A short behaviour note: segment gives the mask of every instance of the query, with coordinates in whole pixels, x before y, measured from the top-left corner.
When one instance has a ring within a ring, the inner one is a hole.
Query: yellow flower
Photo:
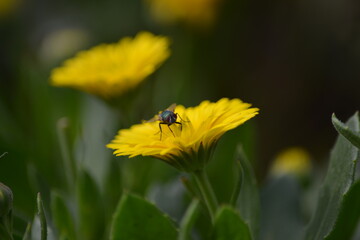
[[[53,70],[50,78],[52,85],[62,87],[71,87],[99,96],[105,99],[109,99],[120,96],[139,85],[145,78],[156,70],[162,62],[168,58],[170,53],[168,38],[161,36],[156,36],[148,32],[140,32],[132,39],[128,37],[121,39],[118,43],[110,44],[103,44],[95,47],[89,50],[78,53],[75,57],[64,62],[63,66]]]
[[[282,152],[276,157],[274,162],[271,168],[271,174],[279,176],[288,174],[293,175],[300,177],[307,175],[310,171],[311,167],[311,163],[309,153],[302,148],[298,147],[294,147],[287,149]]]
[[[250,108],[251,104],[245,103],[238,99],[231,99],[224,98],[215,103],[207,101],[203,101],[199,106],[187,108],[181,105],[176,106],[174,112],[180,116],[176,119],[183,125],[177,124],[173,124],[169,126],[162,125],[162,136],[160,141],[159,122],[147,122],[140,124],[134,125],[129,129],[120,130],[115,138],[107,147],[115,150],[114,154],[118,156],[151,156],[162,160],[180,170],[191,172],[202,169],[210,158],[217,142],[222,135],[226,132],[237,127],[258,114],[258,108]],[[172,132],[168,129],[171,128]]]
[[[155,18],[162,22],[169,23],[180,21],[184,22],[190,25],[202,26],[206,26],[211,25],[214,21],[216,17],[216,13],[218,9],[218,4],[220,0],[147,0],[149,3],[151,12]]]

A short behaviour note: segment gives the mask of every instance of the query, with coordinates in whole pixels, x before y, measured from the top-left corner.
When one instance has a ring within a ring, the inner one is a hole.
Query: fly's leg
[[[174,113],[182,120],[180,121],[184,121],[178,113]]]
[[[175,135],[171,129],[170,126],[172,124],[167,124],[169,129],[172,133],[175,138]]]
[[[164,124],[160,122],[159,122],[160,136],[160,142],[162,138],[162,129],[161,124]]]
[[[160,135],[160,142],[162,138],[162,129],[161,125],[164,124],[166,124],[173,135],[175,138],[175,135],[171,128],[169,127],[173,124],[172,123],[170,124],[162,122],[159,123]],[[180,124],[181,126],[181,131],[182,129],[182,124],[179,122],[175,122],[173,123]]]
[[[182,123],[178,122],[174,122],[175,124],[179,124],[181,128],[181,132],[182,130]]]
[[[182,118],[178,113],[174,113],[181,119],[181,121],[185,122],[189,122],[191,121],[186,121],[183,119]]]
[[[160,122],[159,124],[160,134],[160,142],[162,139],[162,129],[161,125],[164,124],[166,124],[171,132],[172,132],[172,133],[175,138],[175,135],[171,129],[170,126],[172,124],[169,124],[164,122]]]

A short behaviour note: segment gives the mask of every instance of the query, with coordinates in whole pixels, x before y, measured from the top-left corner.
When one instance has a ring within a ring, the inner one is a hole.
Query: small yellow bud
[[[278,154],[273,163],[270,171],[272,175],[278,176],[283,175],[294,175],[298,177],[303,177],[309,174],[311,167],[310,155],[303,148],[297,147],[293,147],[285,150]]]

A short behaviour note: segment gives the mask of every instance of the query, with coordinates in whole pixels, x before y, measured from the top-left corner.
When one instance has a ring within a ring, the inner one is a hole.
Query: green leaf
[[[170,219],[166,216],[151,203],[137,196],[128,194],[124,194],[119,203],[113,218],[110,239],[113,240],[151,240],[155,239],[160,240],[173,240],[177,239],[177,231]]]
[[[350,239],[357,225],[358,221],[360,217],[360,181],[357,181],[351,188],[344,197],[341,206],[339,215],[335,225],[332,231],[325,239],[327,240]]]
[[[122,185],[120,168],[119,163],[119,159],[112,159],[114,158],[110,159],[109,165],[107,171],[105,175],[104,188],[106,199],[107,206],[106,209],[109,215],[110,216],[111,216],[115,209],[118,202],[119,202],[121,195],[123,186]]]
[[[47,238],[47,223],[44,208],[42,200],[41,195],[42,194],[38,193],[37,198],[37,215],[39,216],[40,222],[41,236],[41,240],[46,240]]]
[[[13,240],[12,233],[8,231],[8,229],[4,227],[2,223],[0,223],[0,237],[1,237],[0,239],[7,240]]]
[[[64,117],[60,118],[57,122],[56,131],[57,129],[57,135],[63,163],[65,176],[67,181],[67,185],[69,189],[72,189],[72,187],[74,183],[74,179],[76,179],[76,174],[77,170],[76,168],[76,164],[74,160],[71,156],[71,153],[67,134],[69,130],[69,119]]]
[[[360,148],[360,133],[357,131],[350,130],[348,126],[347,126],[336,118],[335,114],[333,114],[332,117],[332,122],[336,130],[348,140],[355,146],[358,148]]]
[[[77,199],[79,215],[80,231],[82,239],[93,240],[97,240],[101,239],[104,233],[104,213],[101,196],[97,186],[91,175],[84,170],[78,175],[77,190]]]
[[[227,132],[218,142],[212,158],[207,167],[208,175],[212,186],[219,203],[228,203],[233,193],[234,186],[236,179],[236,173],[234,170],[234,155],[239,139],[241,128],[237,128],[232,131]],[[215,181],[212,179],[221,179],[221,181]]]
[[[247,225],[236,211],[236,210],[228,206],[224,206],[218,211],[215,218],[214,231],[211,239],[214,240],[252,240],[249,228]]]
[[[31,232],[32,224],[29,222],[27,225],[25,232],[23,236],[22,240],[31,240]]]
[[[255,175],[253,171],[252,166],[245,155],[240,145],[237,150],[237,158],[240,162],[241,166],[241,175],[242,173],[241,180],[242,182],[239,196],[236,204],[241,216],[245,221],[248,225],[251,231],[252,236],[255,240],[258,234],[259,216],[260,203],[258,189]]]
[[[76,239],[76,237],[73,218],[72,217],[64,200],[61,195],[60,195],[56,192],[52,192],[51,201],[51,208],[53,219],[53,221],[58,230],[60,236],[64,238],[72,239]]]
[[[195,221],[199,214],[199,209],[200,203],[198,199],[194,198],[185,213],[182,219],[180,229],[179,236],[178,240],[187,240],[191,239],[191,230],[195,222]]]
[[[237,201],[239,197],[242,185],[243,179],[243,174],[244,176],[243,170],[241,165],[241,161],[237,159],[235,159],[235,164],[237,169],[238,175],[238,179],[237,177],[236,183],[234,188],[233,193],[231,197],[230,202],[229,202],[231,206],[236,206]]]
[[[306,234],[306,239],[310,240],[314,239],[316,240],[325,238],[333,229],[340,210],[341,204],[345,195],[346,195],[354,181],[355,170],[358,157],[358,149],[354,146],[346,139],[341,135],[339,135],[330,156],[330,161],[327,174],[322,187],[320,191],[316,210],[308,226]],[[359,131],[359,118],[357,113],[354,116],[350,118],[346,125],[352,131]]]
[[[46,229],[44,228],[41,222],[40,216],[37,214],[36,214],[30,226],[29,226],[30,228],[27,237],[32,240],[43,240],[45,235],[42,233],[46,231],[47,232],[46,237],[46,239],[51,240],[52,240],[56,239],[53,232],[52,232],[51,228],[47,227]],[[18,240],[18,238],[13,238],[17,240]],[[15,237],[17,235],[13,236]],[[24,239],[24,236],[23,237]]]

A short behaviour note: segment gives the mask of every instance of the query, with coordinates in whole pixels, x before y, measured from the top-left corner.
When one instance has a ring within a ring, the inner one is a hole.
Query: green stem
[[[204,199],[208,209],[212,222],[214,222],[214,218],[218,205],[217,200],[206,173],[204,170],[199,170],[195,172],[193,172],[193,175],[202,195],[203,199]]]
[[[180,228],[178,240],[186,240],[190,239],[190,232],[193,225],[198,215],[199,204],[199,200],[195,198],[194,198],[191,203],[182,219],[180,226]]]
[[[204,201],[201,194],[199,193],[198,189],[194,186],[192,182],[190,182],[188,178],[184,177],[181,177],[181,181],[191,196],[192,198],[196,198],[203,202],[204,202]]]

